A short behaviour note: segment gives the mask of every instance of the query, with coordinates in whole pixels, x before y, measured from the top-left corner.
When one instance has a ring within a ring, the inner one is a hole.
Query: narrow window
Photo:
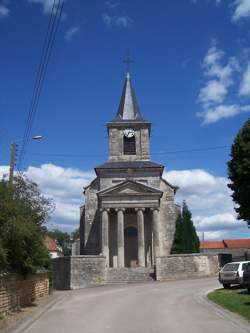
[[[130,138],[129,138],[125,136],[123,138],[123,149],[124,155],[136,155],[136,147],[135,136],[134,136]]]

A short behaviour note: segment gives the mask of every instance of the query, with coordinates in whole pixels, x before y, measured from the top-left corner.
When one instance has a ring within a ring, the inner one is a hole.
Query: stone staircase
[[[134,268],[109,268],[107,269],[107,273],[106,284],[116,284],[135,283],[150,282],[155,281],[155,277],[154,268],[150,267],[138,267]]]

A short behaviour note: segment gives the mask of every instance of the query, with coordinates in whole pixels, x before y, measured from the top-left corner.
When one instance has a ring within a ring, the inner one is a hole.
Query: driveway
[[[60,333],[152,333],[202,333],[233,333],[250,332],[250,327],[233,316],[226,314],[206,301],[203,295],[206,291],[219,286],[218,282],[214,278],[166,282],[162,283],[156,282],[135,285],[115,286],[109,286],[93,288],[67,292],[64,298],[46,312],[28,328],[25,332],[30,333],[43,333],[47,332]]]

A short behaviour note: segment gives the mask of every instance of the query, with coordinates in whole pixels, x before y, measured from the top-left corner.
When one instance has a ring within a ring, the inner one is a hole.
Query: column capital
[[[145,210],[145,208],[135,208],[136,213],[137,212],[140,211],[144,212]]]
[[[109,212],[111,210],[108,208],[100,208],[99,211],[101,212],[105,212],[103,211]]]
[[[158,211],[159,213],[159,208],[157,207],[153,208],[150,208],[151,211]]]
[[[116,212],[120,211],[125,212],[125,208],[115,208],[115,209]]]

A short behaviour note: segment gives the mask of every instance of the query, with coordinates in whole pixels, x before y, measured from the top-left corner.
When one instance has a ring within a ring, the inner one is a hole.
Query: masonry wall
[[[215,276],[219,269],[218,256],[211,254],[203,255],[205,254],[186,254],[182,255],[173,255],[162,257],[156,257],[156,280],[160,281],[169,280],[190,278]]]
[[[8,312],[16,310],[23,306],[28,305],[37,298],[45,296],[49,294],[49,275],[47,271],[45,272],[41,272],[34,275],[29,276],[25,278],[13,273],[0,273],[0,315],[7,314]]]
[[[53,259],[53,282],[54,288],[60,290],[75,289],[79,289],[92,286],[96,286],[100,285],[105,284],[106,279],[105,256],[84,255],[78,256],[64,257]]]

